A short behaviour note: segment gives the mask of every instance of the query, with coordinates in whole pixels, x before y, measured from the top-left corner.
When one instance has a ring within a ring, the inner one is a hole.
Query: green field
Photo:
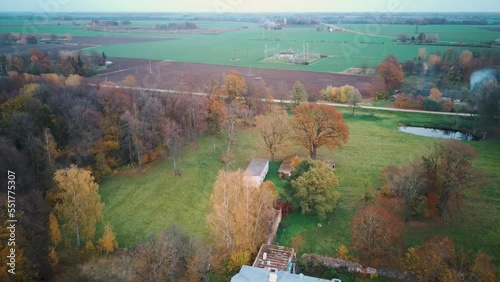
[[[292,27],[281,30],[263,30],[255,24],[242,22],[227,22],[197,22],[201,28],[232,28],[246,26],[250,28],[213,35],[187,34],[130,33],[102,32],[84,30],[82,26],[65,25],[57,26],[0,26],[0,33],[9,32],[31,32],[55,34],[70,34],[74,36],[131,36],[173,38],[177,40],[142,43],[121,44],[101,47],[94,49],[99,52],[104,52],[110,57],[117,57],[168,60],[197,63],[229,65],[235,66],[330,72],[336,72],[343,71],[351,67],[356,67],[365,62],[373,67],[380,63],[386,55],[394,55],[402,62],[418,57],[418,48],[426,47],[427,55],[437,51],[445,52],[448,47],[436,46],[403,45],[395,43],[389,38],[348,33],[337,33],[317,32],[314,26],[304,27]],[[436,33],[440,35],[439,40],[457,42],[461,40],[467,43],[477,43],[494,40],[500,36],[500,32],[493,31],[471,26],[420,26],[419,31],[432,34]],[[307,66],[267,62],[263,61],[267,46],[269,56],[277,52],[291,49],[297,52],[302,52],[305,43],[309,44],[309,52],[330,55],[326,58]],[[388,36],[396,36],[402,33],[413,34],[416,27],[409,25],[388,25],[378,29],[376,25],[345,25],[344,27],[365,32]],[[133,25],[140,27],[152,26],[157,23],[167,23],[162,21],[133,21]],[[458,52],[467,48],[454,47]]]
[[[333,33],[317,32],[312,28],[292,28],[279,31],[263,31],[259,29],[240,30],[216,35],[176,35],[177,40],[143,43],[125,44],[99,47],[94,50],[104,52],[110,56],[164,60],[171,60],[196,63],[216,64],[249,67],[248,66],[267,68],[329,72],[336,72],[343,71],[351,67],[356,67],[366,62],[373,67],[379,63],[388,55],[394,55],[401,61],[413,59],[418,56],[418,49],[422,47],[417,45],[402,45],[393,43],[390,39],[372,36],[364,43],[354,44],[357,35],[350,33]],[[302,52],[304,43],[309,43],[309,51],[329,55],[329,58],[323,59],[309,66],[263,62],[266,45],[269,54],[273,54],[276,50],[287,50],[291,49],[297,52]],[[445,52],[448,47],[426,46],[428,54],[438,51]],[[457,50],[465,50],[457,46]]]
[[[427,34],[438,34],[439,36],[438,41],[454,42],[456,43],[462,41],[467,44],[487,42],[493,41],[500,36],[500,32],[489,30],[474,26],[462,25],[420,25],[418,28],[419,32],[423,32]],[[396,37],[401,34],[405,34],[410,37],[415,35],[416,26],[412,25],[393,25],[385,24],[387,25],[364,24],[347,24],[345,25],[338,25],[347,29],[373,34]]]
[[[277,244],[288,245],[290,237],[300,234],[305,239],[301,252],[333,255],[340,244],[349,245],[349,225],[352,217],[360,205],[365,189],[378,189],[380,171],[388,165],[398,165],[423,155],[436,140],[397,132],[397,124],[430,125],[450,125],[454,123],[454,117],[404,113],[375,112],[375,118],[362,110],[355,118],[345,115],[351,133],[349,141],[342,150],[328,151],[320,149],[318,158],[335,159],[337,166],[336,174],[340,183],[339,191],[341,196],[336,209],[323,224],[322,228],[317,227],[318,219],[313,216],[305,216],[299,213],[292,213],[278,231]],[[186,148],[184,156],[180,162],[182,176],[175,177],[171,175],[172,167],[168,161],[160,161],[142,173],[130,172],[109,177],[100,183],[100,192],[105,205],[103,217],[113,225],[120,246],[127,247],[141,240],[147,234],[166,227],[170,222],[175,222],[194,234],[206,237],[205,217],[209,211],[209,195],[217,173],[222,166],[219,160],[225,141],[214,137],[202,137],[197,148]],[[486,172],[489,182],[478,193],[469,195],[462,213],[455,220],[448,222],[425,222],[416,226],[407,226],[405,240],[408,247],[422,242],[434,235],[448,235],[459,245],[472,252],[480,250],[494,257],[497,264],[500,260],[500,167],[500,141],[468,142],[478,150],[479,156],[476,166]],[[235,146],[236,160],[232,168],[245,168],[251,158],[266,156],[255,129],[244,129],[238,135]],[[279,181],[276,173],[278,162],[270,165],[268,178],[276,183],[279,190],[283,190],[283,182]],[[307,151],[299,147],[289,146],[289,151],[279,154],[279,158],[294,153],[305,156]]]

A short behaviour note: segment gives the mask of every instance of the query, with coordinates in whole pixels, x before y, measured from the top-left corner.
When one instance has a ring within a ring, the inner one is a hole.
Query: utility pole
[[[267,43],[265,46],[265,59],[267,59],[267,50],[268,52],[267,47]]]

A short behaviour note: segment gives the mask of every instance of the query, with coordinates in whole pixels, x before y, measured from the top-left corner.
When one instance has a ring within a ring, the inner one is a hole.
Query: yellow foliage
[[[41,77],[49,83],[55,85],[60,86],[64,84],[65,78],[62,76],[57,76],[59,75],[52,73],[48,73],[50,74],[41,74]]]
[[[90,171],[72,165],[68,168],[55,171],[54,181],[57,185],[51,192],[52,199],[56,204],[54,208],[58,218],[64,223],[61,227],[63,234],[67,234],[64,238],[70,238],[76,236],[78,247],[80,243],[79,239],[86,241],[90,241],[94,236],[97,223],[102,220],[102,210],[103,206],[98,191],[98,186]]]
[[[30,84],[25,84],[22,88],[20,92],[21,92],[21,95],[31,95],[38,89],[39,85],[40,84],[32,83],[28,83]]]
[[[345,260],[349,260],[348,248],[343,245],[342,245],[338,247],[336,251],[336,256],[338,259]]]
[[[55,216],[53,213],[50,213],[49,216],[49,227],[50,237],[54,245],[57,246],[57,245],[61,240],[61,233],[59,227],[59,225]]]
[[[238,270],[244,265],[248,265],[250,261],[251,257],[251,253],[248,251],[236,251],[232,253],[231,253],[229,257],[229,262],[228,267],[230,271],[234,271]]]
[[[430,90],[430,92],[429,99],[433,100],[437,102],[441,101],[442,96],[442,92],[440,92],[438,88],[435,87]]]
[[[55,269],[58,263],[59,262],[58,257],[55,251],[55,249],[54,247],[50,247],[49,250],[49,257],[50,265],[53,271]]]
[[[75,74],[76,75],[72,75],[68,76],[68,77],[65,82],[65,85],[69,86],[78,87],[82,84],[83,80],[84,79],[80,76]]]
[[[94,245],[91,240],[90,240],[86,242],[85,246],[85,250],[90,251],[96,250],[95,249]]]
[[[137,82],[134,76],[130,75],[126,76],[122,81],[122,84],[127,87],[135,87],[137,84]]]
[[[103,236],[99,241],[100,249],[105,252],[108,253],[112,253],[118,246],[116,239],[116,238],[109,223],[105,224],[105,228]]]
[[[214,243],[215,250],[220,256],[231,254],[237,252],[252,252],[265,241],[277,212],[274,208],[276,197],[270,189],[256,189],[253,183],[246,178],[243,171],[239,170],[235,172],[220,171],[213,188],[210,200],[212,208],[212,212],[207,217],[207,222],[212,240]]]

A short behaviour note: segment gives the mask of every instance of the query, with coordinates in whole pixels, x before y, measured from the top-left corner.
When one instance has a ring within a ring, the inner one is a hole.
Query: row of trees
[[[164,24],[155,24],[153,28],[157,30],[189,30],[198,29],[197,23],[192,22],[176,23],[170,22],[172,23]]]
[[[3,76],[7,76],[11,71],[19,74],[26,73],[34,75],[47,74],[51,73],[66,76],[73,74],[77,74],[81,76],[91,76],[97,73],[97,67],[105,65],[106,61],[106,56],[104,53],[100,54],[94,51],[90,54],[88,54],[77,52],[71,52],[61,51],[57,53],[48,51],[42,52],[32,48],[27,54],[22,54],[0,55],[0,72]]]

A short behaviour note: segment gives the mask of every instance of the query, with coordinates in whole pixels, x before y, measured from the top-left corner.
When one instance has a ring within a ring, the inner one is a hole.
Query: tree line
[[[94,51],[89,54],[78,52],[66,52],[68,51],[53,52],[47,51],[41,52],[31,47],[28,53],[22,54],[0,55],[0,74],[3,76],[9,76],[9,73],[16,74],[30,74],[34,75],[49,74],[54,74],[61,75],[66,77],[70,75],[75,74],[88,77],[96,74],[98,67],[105,66],[107,57],[104,53],[100,54]]]

